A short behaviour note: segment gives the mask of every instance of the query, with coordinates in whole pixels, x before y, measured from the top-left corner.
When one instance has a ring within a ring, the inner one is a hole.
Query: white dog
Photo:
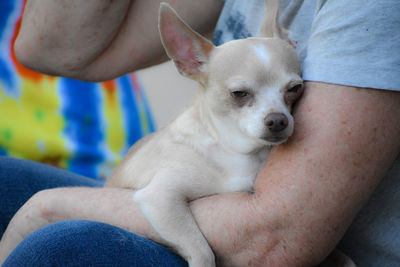
[[[293,131],[294,122],[290,112],[293,102],[299,98],[303,89],[300,65],[295,49],[277,23],[278,9],[274,1],[271,6],[267,6],[268,11],[261,30],[263,37],[232,41],[217,47],[194,31],[182,21],[173,9],[168,4],[161,4],[159,16],[159,28],[162,42],[168,55],[175,63],[180,73],[199,82],[200,88],[193,104],[173,122],[165,128],[143,139],[133,146],[121,163],[111,174],[106,186],[136,189],[134,200],[138,202],[146,217],[168,246],[174,249],[188,261],[190,266],[215,266],[214,254],[192,216],[188,205],[189,201],[214,194],[237,191],[251,191],[257,174],[261,168],[271,147],[286,141]]]

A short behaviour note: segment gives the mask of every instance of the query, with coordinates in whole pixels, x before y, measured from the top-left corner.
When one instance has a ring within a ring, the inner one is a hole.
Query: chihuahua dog
[[[191,213],[188,202],[208,195],[237,191],[251,191],[256,177],[264,162],[271,147],[285,142],[293,132],[294,122],[291,112],[291,106],[302,94],[303,84],[300,65],[294,46],[288,39],[285,32],[277,23],[278,11],[277,3],[271,2],[260,31],[261,37],[232,41],[217,47],[189,27],[168,4],[162,3],[159,12],[159,30],[163,46],[181,74],[197,81],[201,85],[193,104],[174,121],[163,129],[143,139],[133,146],[119,166],[114,169],[105,186],[137,189],[133,200],[139,203],[144,214],[166,244],[186,259],[190,266],[215,266],[214,254],[197,225]]]

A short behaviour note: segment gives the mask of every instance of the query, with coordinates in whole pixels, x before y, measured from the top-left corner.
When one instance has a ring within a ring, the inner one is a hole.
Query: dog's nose
[[[270,131],[276,133],[284,130],[288,125],[288,119],[286,115],[282,113],[269,113],[265,119],[265,124]]]

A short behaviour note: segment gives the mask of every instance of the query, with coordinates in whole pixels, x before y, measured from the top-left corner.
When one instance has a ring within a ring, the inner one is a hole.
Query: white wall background
[[[158,129],[164,126],[182,112],[186,107],[192,103],[197,87],[197,83],[187,78],[180,75],[171,61],[159,65],[138,71],[137,74],[143,85],[152,110],[156,125]]]

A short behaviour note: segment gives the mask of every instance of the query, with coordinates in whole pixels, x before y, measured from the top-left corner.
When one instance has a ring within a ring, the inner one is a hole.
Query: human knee
[[[25,204],[22,209],[24,209],[34,216],[38,216],[43,219],[45,219],[50,222],[52,217],[54,213],[54,209],[53,208],[55,201],[54,196],[54,192],[51,191],[53,190],[44,190],[38,192],[31,197]]]

